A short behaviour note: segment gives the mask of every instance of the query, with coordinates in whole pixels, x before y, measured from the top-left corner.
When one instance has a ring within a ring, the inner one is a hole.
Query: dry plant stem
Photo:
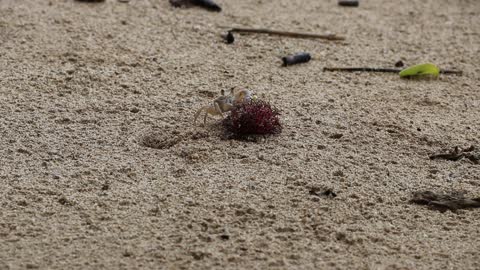
[[[332,71],[353,72],[372,72],[391,73],[398,73],[403,70],[401,69],[387,68],[381,68],[361,67],[326,67],[322,70],[325,71]],[[463,71],[449,70],[440,70],[441,75],[442,74],[449,74],[462,75]]]
[[[469,147],[470,148],[462,149],[461,148],[457,146],[452,149],[454,150],[445,153],[435,154],[431,155],[429,158],[433,160],[434,159],[442,159],[454,161],[457,161],[463,158],[467,158],[475,164],[480,164],[480,154],[478,154],[474,153],[475,149],[474,145]]]
[[[393,73],[397,73],[401,71],[400,69],[386,68],[380,68],[360,67],[350,67],[346,68],[338,67],[326,67],[322,70],[325,71],[334,71],[353,72],[374,72]]]
[[[303,33],[293,32],[281,31],[266,29],[243,28],[232,28],[232,29],[228,31],[240,33],[246,33],[265,34],[283,36],[295,38],[303,38],[322,39],[336,41],[345,40],[345,38],[340,36],[336,36],[335,34],[325,35],[317,34]]]
[[[480,198],[465,198],[464,194],[456,192],[452,192],[448,194],[443,194],[435,193],[431,191],[422,191],[413,193],[413,197],[409,202],[422,205],[426,205],[434,209],[444,211],[448,209],[453,211],[461,209],[474,208],[480,208]]]

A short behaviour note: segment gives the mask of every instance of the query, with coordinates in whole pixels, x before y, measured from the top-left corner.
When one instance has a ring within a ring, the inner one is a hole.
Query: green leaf
[[[429,75],[430,76],[438,77],[440,70],[437,66],[431,63],[425,63],[423,64],[415,65],[402,70],[399,74],[402,78],[412,77]]]

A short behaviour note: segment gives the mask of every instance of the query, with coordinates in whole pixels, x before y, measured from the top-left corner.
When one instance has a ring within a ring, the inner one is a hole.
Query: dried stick
[[[381,68],[361,67],[345,67],[347,68],[339,67],[324,67],[323,71],[332,71],[353,72],[372,72],[393,73],[398,73],[403,70],[401,69],[387,68]],[[449,74],[462,75],[463,71],[451,70],[440,70],[441,75],[442,74]]]
[[[336,41],[345,40],[345,37],[337,36],[334,34],[328,34],[324,35],[318,34],[303,33],[293,32],[281,31],[266,29],[243,28],[231,28],[230,32],[244,33],[248,33],[265,34],[283,36],[295,38],[304,38],[323,39]]]
[[[346,68],[338,67],[324,67],[323,71],[335,71],[354,72],[374,72],[393,73],[399,73],[401,70],[402,69],[384,68],[380,68],[360,67],[350,67]]]

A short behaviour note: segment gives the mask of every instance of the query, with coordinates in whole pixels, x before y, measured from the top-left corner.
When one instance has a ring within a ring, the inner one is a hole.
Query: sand
[[[0,269],[480,269],[480,210],[437,211],[409,203],[413,191],[465,191],[470,197],[480,197],[480,166],[468,161],[429,160],[428,156],[445,148],[480,146],[480,2],[476,0],[437,0],[361,1],[359,8],[338,7],[336,1],[274,0],[217,1],[224,9],[219,14],[198,8],[174,8],[165,0],[131,0],[128,4],[112,0],[97,4],[80,3],[70,0],[0,0]],[[209,118],[205,127],[192,124],[194,113],[224,90],[236,87],[251,89],[282,111],[283,134],[253,142],[223,140],[219,118]],[[321,72],[325,66],[358,66],[391,67],[400,59],[407,65],[431,61],[443,68],[464,70],[464,76],[442,76],[436,80],[402,80],[395,74]],[[258,35],[238,35],[231,46],[221,41],[222,26],[262,27],[317,33],[335,33],[346,37],[345,43]],[[308,63],[284,68],[279,57],[302,51],[310,52],[314,59]],[[142,146],[145,137],[154,138],[159,149]],[[321,192],[330,188],[337,197]]]

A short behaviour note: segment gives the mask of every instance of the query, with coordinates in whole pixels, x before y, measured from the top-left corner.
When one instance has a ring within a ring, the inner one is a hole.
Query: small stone
[[[226,37],[224,37],[227,44],[232,44],[235,40],[235,39],[232,32],[231,31],[227,31],[229,32],[224,36]]]
[[[282,58],[283,64],[283,66],[287,66],[296,64],[309,62],[311,60],[311,56],[309,53],[303,52],[304,53],[299,53],[294,55],[290,55]]]
[[[102,185],[101,190],[104,191],[109,190],[110,186],[109,187],[109,183],[106,182]]]
[[[344,240],[348,237],[347,236],[345,232],[338,232],[335,234],[335,238],[340,241]]]
[[[343,134],[339,133],[337,133],[330,135],[329,138],[335,139],[339,139],[343,137]]]
[[[343,177],[344,175],[343,171],[339,170],[333,172],[333,176]]]
[[[227,234],[223,234],[219,236],[221,238],[219,239],[225,240],[229,240],[230,238],[231,237]]]
[[[31,155],[31,154],[28,150],[21,148],[17,149],[17,151],[18,153]]]
[[[64,198],[63,196],[59,198],[58,201],[60,204],[64,205],[68,205],[70,204],[69,200],[65,197]]]

